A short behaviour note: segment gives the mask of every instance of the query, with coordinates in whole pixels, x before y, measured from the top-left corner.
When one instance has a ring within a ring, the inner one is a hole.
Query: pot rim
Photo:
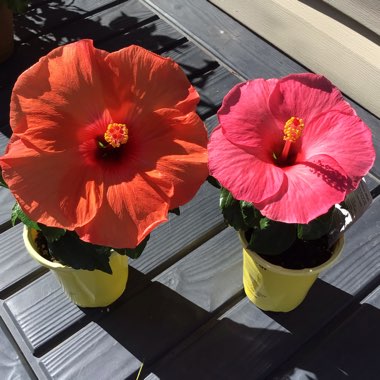
[[[27,227],[28,226],[24,225],[23,233],[23,237],[24,243],[28,251],[35,260],[45,267],[57,270],[63,270],[70,271],[76,269],[64,265],[58,262],[53,262],[46,259],[38,253],[35,243],[35,239],[37,232],[35,229]]]
[[[240,240],[245,251],[260,265],[266,269],[270,270],[273,272],[295,276],[303,276],[307,275],[318,274],[327,268],[333,265],[339,258],[343,250],[344,244],[344,235],[342,234],[339,238],[335,244],[334,248],[333,253],[329,260],[318,266],[310,268],[298,269],[290,269],[277,265],[271,263],[264,259],[255,252],[247,248],[248,244],[245,236],[244,231],[240,230],[238,233]]]

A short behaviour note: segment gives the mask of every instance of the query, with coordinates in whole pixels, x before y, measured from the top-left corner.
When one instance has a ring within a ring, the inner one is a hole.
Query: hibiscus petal
[[[157,171],[163,179],[174,186],[174,191],[170,201],[170,208],[175,208],[188,202],[195,194],[208,175],[207,160],[207,132],[203,122],[196,113],[192,112],[184,115],[177,110],[162,109],[151,114],[147,113],[141,116],[130,132],[130,138],[128,142],[131,146],[127,147],[130,152],[127,165],[135,171],[141,173],[149,171]]]
[[[87,223],[94,217],[101,202],[103,191],[103,186],[96,170],[89,169],[80,164],[81,160],[75,153],[69,151],[64,155],[57,153],[41,153],[30,147],[20,139],[13,137],[12,142],[8,145],[7,152],[0,160],[4,178],[25,213],[33,220],[51,226],[72,229],[77,226]]]
[[[350,179],[351,183],[350,191],[354,190],[358,185],[362,177],[366,175],[374,163],[375,157],[375,152],[372,141],[372,135],[371,131],[358,116],[344,114],[339,112],[334,111],[324,113],[314,118],[312,122],[303,132],[300,159],[301,160],[317,155],[333,155],[334,159],[338,162]]]
[[[106,61],[114,73],[112,78],[114,87],[116,90],[114,95],[115,103],[112,109],[121,117],[118,103],[119,101],[132,103],[145,112],[149,112],[162,108],[176,108],[185,113],[196,110],[194,109],[199,101],[199,96],[188,80],[186,76],[179,66],[172,59],[159,56],[138,46],[133,45],[109,54]]]
[[[243,200],[255,203],[262,202],[269,198],[273,197],[280,189],[284,180],[284,174],[282,169],[274,165],[274,162],[265,162],[240,147],[233,144],[223,135],[223,128],[220,126],[213,131],[208,145],[209,155],[209,168],[210,174],[220,182],[222,186],[228,189],[236,199]]]
[[[110,86],[109,78],[111,71],[104,62],[107,52],[94,48],[91,40],[83,40],[56,48],[30,68],[20,75],[13,89],[11,101],[10,123],[14,133],[30,141],[40,149],[48,151],[60,151],[77,145],[79,140],[78,131],[104,117],[104,112],[106,112],[105,99],[113,96],[114,90]]]
[[[89,224],[80,227],[75,230],[82,240],[90,242],[94,244],[109,246],[111,242],[113,248],[134,248],[156,227],[167,220],[167,216],[169,208],[169,202],[173,189],[168,182],[152,176],[147,173],[142,175],[138,174],[132,179],[127,182],[108,186],[106,194],[101,206],[98,210],[96,215]],[[163,187],[167,187],[164,192]],[[122,234],[120,227],[122,225]]]
[[[305,224],[325,213],[335,204],[344,200],[349,184],[349,180],[343,169],[332,157],[325,155],[312,156],[306,161],[284,168],[284,172],[287,177],[287,189],[283,189],[279,191],[276,199],[272,199],[268,202],[264,202],[255,205],[261,212],[264,215],[270,219],[287,223],[298,223]]]
[[[340,91],[329,81],[323,76],[307,73],[301,74],[293,74],[280,79],[270,95],[269,102],[269,106],[273,114],[283,126],[287,120],[294,116],[303,119],[306,128],[311,120],[317,115],[328,110],[336,110],[353,116],[355,113],[351,106],[344,100]]]
[[[283,136],[282,125],[278,124],[268,106],[268,98],[277,81],[276,79],[267,80],[261,79],[257,79],[236,85],[225,97],[218,113],[219,122],[222,126],[225,137],[235,144],[244,147],[254,148],[256,154],[265,154],[270,157],[274,151],[278,151]]]

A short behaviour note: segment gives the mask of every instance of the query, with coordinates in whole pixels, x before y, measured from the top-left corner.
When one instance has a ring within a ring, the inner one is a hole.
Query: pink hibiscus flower
[[[168,210],[181,206],[192,198],[208,175],[207,162],[207,133],[203,123],[195,111],[199,96],[177,64],[170,59],[161,57],[137,46],[131,46],[112,53],[94,48],[91,40],[83,40],[53,50],[21,75],[14,86],[11,102],[10,122],[13,134],[6,153],[0,160],[4,178],[23,210],[31,219],[49,226],[75,230],[81,239],[91,243],[116,248],[132,248],[139,244],[156,226],[167,220]]]
[[[216,178],[236,199],[250,202],[265,216],[273,220],[289,223],[307,223],[326,212],[335,204],[344,200],[346,195],[355,189],[374,163],[375,153],[372,142],[371,132],[341,95],[340,91],[322,76],[311,74],[295,74],[279,79],[258,79],[239,84],[227,94],[218,113],[220,125],[213,131],[208,145],[210,174]]]

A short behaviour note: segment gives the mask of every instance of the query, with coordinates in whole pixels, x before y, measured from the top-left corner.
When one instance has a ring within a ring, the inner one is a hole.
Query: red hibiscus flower
[[[13,133],[5,155],[0,158],[4,178],[23,210],[32,220],[51,226],[75,230],[84,241],[115,248],[132,248],[139,244],[157,225],[167,220],[168,211],[189,201],[195,194],[207,176],[207,133],[203,123],[194,111],[200,98],[178,65],[169,59],[158,56],[138,46],[131,46],[112,53],[95,49],[91,40],[84,40],[54,49],[19,77],[12,94],[10,121]]]
[[[367,174],[374,162],[375,156],[370,130],[361,120],[335,87],[324,77],[312,74],[295,74],[279,79],[258,79],[237,85],[227,94],[218,113],[220,124],[214,131],[209,142],[209,171],[236,199],[251,202],[265,216],[273,220],[289,223],[307,223],[328,211],[331,206],[344,200],[345,196],[357,187],[362,177]]]

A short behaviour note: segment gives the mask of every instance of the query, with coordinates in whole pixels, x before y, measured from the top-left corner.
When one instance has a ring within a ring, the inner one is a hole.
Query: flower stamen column
[[[104,136],[105,141],[109,144],[114,148],[118,148],[121,144],[125,144],[128,140],[128,130],[125,124],[116,123],[113,123],[109,124],[105,133]]]
[[[284,135],[283,139],[285,142],[282,153],[280,159],[281,162],[285,162],[288,156],[290,149],[292,143],[293,143],[301,136],[303,128],[304,128],[304,124],[302,119],[297,117],[292,117],[285,123],[284,128]]]

